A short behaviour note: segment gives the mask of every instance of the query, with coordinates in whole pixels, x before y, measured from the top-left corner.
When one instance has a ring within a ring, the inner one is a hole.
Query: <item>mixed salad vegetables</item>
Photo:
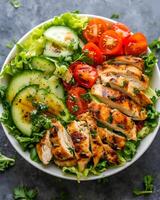
[[[2,115],[1,120],[16,139],[25,151],[29,151],[31,159],[46,165],[53,163],[62,168],[63,172],[75,174],[78,176],[86,176],[91,173],[96,175],[111,167],[123,164],[132,159],[141,140],[147,135],[156,127],[159,114],[154,107],[157,97],[155,92],[149,87],[149,83],[156,60],[153,54],[146,51],[148,46],[146,37],[141,33],[136,33],[132,34],[130,29],[125,25],[121,23],[115,23],[97,18],[91,18],[74,13],[66,13],[61,15],[33,30],[32,32],[23,43],[17,45],[17,52],[14,58],[6,65],[1,73],[1,77],[7,78],[8,82],[6,87],[2,84],[0,88],[0,96],[4,111]]]

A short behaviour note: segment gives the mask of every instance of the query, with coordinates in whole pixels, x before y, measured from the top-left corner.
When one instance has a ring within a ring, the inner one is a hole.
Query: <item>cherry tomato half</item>
[[[100,64],[103,62],[104,58],[102,53],[98,46],[97,47],[94,43],[90,42],[86,44],[83,48],[84,51],[88,50],[86,51],[88,51],[88,55],[93,61],[95,65]]]
[[[87,92],[84,88],[78,87],[73,87],[69,90],[66,102],[67,107],[72,114],[77,115],[81,114],[82,113],[87,111],[88,107],[88,105],[89,101],[86,101],[84,97],[83,99],[83,95],[87,94]]]
[[[107,31],[103,33],[101,37],[99,42],[99,46],[102,52],[107,55],[117,55],[121,54],[122,50],[122,40],[120,36],[113,30],[107,30]]]
[[[124,24],[122,23],[115,23],[112,27],[113,30],[117,33],[123,38],[128,37],[131,33],[130,29]]]
[[[78,83],[80,85],[86,88],[91,88],[96,81],[98,76],[97,70],[93,67],[89,65],[85,64],[79,64],[77,65],[76,65],[73,76],[74,76],[74,78]]]
[[[140,33],[136,33],[132,35],[127,38],[126,39],[124,45],[124,50],[126,55],[131,55],[138,56],[147,52],[147,45],[148,47],[146,36],[145,38],[144,34]]]
[[[92,42],[98,44],[100,36],[103,35],[101,34],[107,30],[107,24],[104,20],[95,18],[92,18],[89,22],[86,28],[83,32],[83,35],[88,42]]]

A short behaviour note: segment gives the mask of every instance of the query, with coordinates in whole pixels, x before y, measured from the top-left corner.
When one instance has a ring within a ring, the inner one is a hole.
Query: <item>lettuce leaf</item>
[[[88,22],[88,17],[82,17],[75,13],[70,12],[66,12],[68,13],[65,13],[59,16],[56,16],[53,21],[53,25],[59,26],[59,25],[63,26],[67,26],[76,32],[77,34],[81,34],[82,30],[85,29],[86,26]]]

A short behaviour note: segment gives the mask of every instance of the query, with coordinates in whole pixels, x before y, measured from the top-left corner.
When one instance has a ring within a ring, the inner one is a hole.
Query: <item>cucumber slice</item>
[[[32,133],[32,123],[30,119],[30,113],[35,109],[33,106],[31,101],[35,100],[34,101],[34,102],[46,104],[48,107],[48,112],[61,119],[67,122],[70,118],[70,115],[62,100],[61,100],[51,93],[49,93],[44,89],[38,89],[38,86],[34,85],[30,85],[22,89],[15,97],[12,103],[11,110],[12,117],[15,124],[20,131],[25,135],[30,136]]]
[[[28,97],[31,96],[35,96],[37,91],[37,87],[35,86],[28,86],[20,91],[15,97],[12,104],[11,109],[12,118],[15,124],[20,131],[25,135],[30,136],[32,132],[32,124],[30,120],[30,114],[33,110],[34,109],[32,105],[31,101],[28,100]]]
[[[72,45],[73,50],[74,49],[77,49],[78,47],[79,40],[77,35],[69,28],[64,26],[53,26],[51,27],[44,32],[44,37],[45,35],[46,39],[51,41],[59,46],[68,48]]]
[[[27,86],[31,84],[37,84],[41,83],[41,79],[43,78],[43,73],[40,71],[32,70],[34,71],[28,70],[26,70],[14,76],[11,81],[8,87],[6,96],[8,101],[11,103],[16,94],[23,88],[26,86]]]
[[[31,64],[34,69],[42,71],[48,74],[50,74],[54,72],[56,68],[55,63],[48,59],[44,57],[40,57],[36,56],[32,58]]]
[[[7,100],[11,103],[16,94],[23,88],[31,84],[35,84],[39,85],[40,88],[49,88],[50,92],[55,94],[58,97],[62,99],[64,98],[64,90],[62,85],[59,80],[56,76],[52,76],[48,79],[47,80],[43,74],[43,72],[35,70],[26,70],[19,74],[18,74],[12,78],[12,79],[7,90],[7,95],[6,93]]]
[[[74,52],[70,51],[69,50],[62,47],[60,47],[56,45],[52,42],[48,41],[46,44],[43,54],[46,56],[53,57],[61,57],[59,56],[66,57],[72,55],[73,53]]]
[[[50,113],[58,117],[67,122],[69,120],[70,116],[70,115],[67,108],[66,107],[62,100],[58,98],[52,93],[46,93],[46,90],[44,89],[39,89],[36,96],[36,101],[38,102],[42,102],[47,105],[49,109],[48,108],[49,113]]]

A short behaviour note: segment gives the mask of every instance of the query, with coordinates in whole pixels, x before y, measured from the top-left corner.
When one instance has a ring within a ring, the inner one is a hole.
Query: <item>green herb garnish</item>
[[[8,156],[2,155],[0,152],[0,171],[4,171],[11,166],[13,166],[15,163],[15,159],[7,157]]]
[[[116,13],[113,13],[110,18],[113,19],[119,19],[120,15]]]
[[[136,88],[135,87],[133,91],[135,95],[136,94],[139,94],[140,92],[140,90]]]
[[[72,108],[73,113],[74,112],[77,112],[79,109],[80,108],[76,105],[75,104]]]
[[[17,8],[21,7],[21,4],[19,0],[10,0],[10,4],[15,8],[17,9]]]
[[[160,98],[160,89],[156,89],[155,91],[158,98],[159,96]]]
[[[86,101],[90,101],[91,99],[91,97],[89,93],[87,93],[79,95]]]
[[[8,43],[6,45],[7,48],[12,49],[16,43],[16,41],[14,40],[12,41],[11,41]]]
[[[35,200],[38,194],[38,193],[37,189],[31,189],[25,186],[19,186],[15,188],[13,194],[14,200]]]
[[[133,190],[133,194],[137,196],[143,195],[147,195],[153,193],[154,186],[153,185],[153,177],[149,175],[145,176],[144,177],[144,181],[143,179],[144,185],[144,190],[136,190],[138,189]]]

